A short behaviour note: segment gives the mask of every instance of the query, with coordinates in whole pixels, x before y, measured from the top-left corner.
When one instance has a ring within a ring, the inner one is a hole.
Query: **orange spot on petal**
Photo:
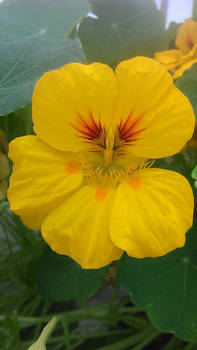
[[[97,188],[95,195],[96,200],[99,202],[100,202],[104,201],[107,194],[107,190],[102,188]]]
[[[65,172],[68,174],[73,174],[78,172],[79,171],[77,165],[75,163],[71,162],[67,163],[66,162]]]
[[[130,187],[131,187],[135,190],[137,190],[141,188],[142,184],[141,178],[138,176],[134,175],[131,179],[129,179],[128,183]]]

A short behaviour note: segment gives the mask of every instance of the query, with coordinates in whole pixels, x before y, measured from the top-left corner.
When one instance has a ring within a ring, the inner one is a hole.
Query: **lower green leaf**
[[[196,305],[197,297],[197,222],[187,234],[187,242],[185,246],[174,251],[162,257],[156,258],[135,259],[124,255],[118,265],[121,282],[131,296],[133,302],[147,312],[150,319],[155,326],[162,331],[173,333],[184,340],[193,342],[197,342],[197,309]]]
[[[37,273],[37,281],[43,295],[59,301],[72,300],[83,301],[87,300],[91,296],[95,294],[95,293],[101,285],[104,277],[109,270],[108,266],[100,269],[94,270],[87,270],[81,269],[80,265],[75,262],[70,258],[66,256],[58,255],[47,248],[44,252],[38,264]]]

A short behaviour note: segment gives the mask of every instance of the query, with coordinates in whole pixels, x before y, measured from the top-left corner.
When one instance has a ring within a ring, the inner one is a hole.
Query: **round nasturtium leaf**
[[[82,301],[87,300],[90,296],[94,295],[103,282],[103,277],[107,274],[109,270],[109,266],[100,269],[92,270],[94,269],[89,270],[81,269],[80,265],[75,262],[70,258],[66,256],[56,254],[47,248],[41,257],[37,267],[37,281],[40,289],[42,293],[45,297],[49,297],[57,301],[74,300],[78,301]]]
[[[57,68],[67,63],[75,61],[80,62],[83,60],[83,53],[78,40],[71,40],[65,37],[73,22],[88,12],[89,6],[87,0],[20,0],[7,0],[0,4],[0,88],[0,115],[5,115],[19,108],[31,103],[33,88],[36,82],[44,72]]]
[[[165,31],[164,20],[161,12],[157,9],[154,0],[90,0],[94,17],[84,17],[79,25],[78,35],[81,41],[86,57],[87,62],[92,62],[97,61],[114,66],[121,61],[136,56],[148,56],[153,57],[155,52],[165,50],[167,43],[167,37]]]
[[[181,90],[184,95],[186,95],[192,105],[192,106],[194,110],[196,121],[197,119],[197,63],[196,63],[192,65],[192,67],[185,71],[181,77],[176,80],[176,84],[177,88]]]
[[[138,306],[147,312],[148,316],[153,324],[159,329],[164,332],[170,332],[186,341],[197,342],[197,223],[195,223],[192,229],[188,232],[186,245],[162,257],[156,258],[135,259],[129,257],[125,254],[118,265],[121,283],[129,293],[133,302]]]

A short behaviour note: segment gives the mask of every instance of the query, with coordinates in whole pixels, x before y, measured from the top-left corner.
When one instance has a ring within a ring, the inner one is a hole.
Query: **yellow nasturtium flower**
[[[185,178],[176,172],[154,168],[150,168],[151,159],[173,155],[178,152],[191,137],[194,129],[194,113],[188,100],[174,85],[171,75],[156,61],[148,58],[138,57],[119,63],[115,72],[108,66],[98,63],[87,65],[72,63],[57,70],[45,73],[36,85],[33,97],[33,113],[34,129],[37,136],[26,136],[11,141],[9,155],[14,164],[8,195],[12,211],[19,215],[27,226],[36,229],[40,228],[45,240],[55,252],[70,256],[84,268],[100,268],[121,257],[125,250],[129,256],[140,258],[161,256],[176,248],[184,245],[186,232],[192,226],[193,204],[193,195],[190,186]]]
[[[173,78],[176,79],[182,75],[185,70],[190,68],[193,64],[197,62],[197,21],[195,21],[191,18],[185,20],[178,30],[175,42],[177,49],[174,49],[167,51],[155,53],[155,59],[164,65],[168,70],[173,69],[174,71]]]

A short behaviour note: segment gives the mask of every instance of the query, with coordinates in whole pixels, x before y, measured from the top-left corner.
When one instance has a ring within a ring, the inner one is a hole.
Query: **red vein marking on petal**
[[[94,141],[100,146],[104,148],[105,148],[106,134],[105,128],[101,125],[100,119],[99,117],[99,121],[95,121],[93,117],[91,112],[90,111],[87,118],[82,117],[79,113],[77,113],[78,117],[78,125],[69,124],[73,127],[73,128],[79,132],[79,136],[78,134],[77,136],[86,140],[88,140],[88,142],[94,142]]]
[[[118,138],[123,142],[123,144],[127,145],[131,142],[133,141],[137,141],[139,138],[140,133],[144,131],[146,129],[144,128],[139,129],[139,127],[143,118],[145,114],[145,112],[136,119],[132,121],[133,110],[126,119],[124,122],[122,119],[117,129]]]

